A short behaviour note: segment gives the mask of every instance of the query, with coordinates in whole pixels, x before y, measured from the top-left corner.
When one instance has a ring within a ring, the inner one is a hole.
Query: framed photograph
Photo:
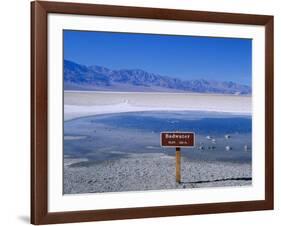
[[[273,16],[223,13],[167,9],[37,1],[31,3],[31,185],[31,224],[43,224],[171,216],[273,209]]]

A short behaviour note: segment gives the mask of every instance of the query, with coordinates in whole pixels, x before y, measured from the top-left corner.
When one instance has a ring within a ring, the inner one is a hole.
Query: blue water
[[[243,162],[251,162],[252,156],[251,144],[252,136],[252,121],[251,116],[235,115],[225,113],[203,112],[194,112],[183,111],[179,112],[143,112],[110,114],[80,118],[74,120],[66,121],[64,125],[64,136],[84,136],[84,139],[72,140],[64,140],[64,154],[71,157],[81,157],[98,161],[102,160],[126,157],[129,153],[157,153],[161,152],[170,155],[174,155],[174,149],[168,148],[162,148],[160,145],[160,132],[165,131],[190,131],[195,132],[196,144],[195,148],[183,149],[182,153],[184,157],[195,160],[218,161]],[[210,136],[216,140],[215,144],[205,137]],[[230,146],[231,150],[227,151],[225,146]],[[230,135],[230,139],[225,138],[226,134]],[[204,148],[199,150],[199,146]],[[247,150],[244,149],[247,144]]]
[[[246,117],[239,117],[235,116],[223,118],[210,117],[208,116],[205,118],[197,118],[189,119],[189,113],[174,114],[168,113],[163,113],[168,117],[157,117],[157,114],[153,115],[146,115],[146,113],[132,113],[130,114],[126,114],[110,115],[110,117],[97,117],[93,119],[92,118],[84,119],[89,122],[102,123],[110,126],[114,128],[134,129],[136,128],[145,132],[150,131],[159,132],[168,130],[173,131],[179,130],[180,131],[193,131],[198,134],[205,134],[210,133],[214,134],[229,133],[251,133],[251,119]],[[185,118],[181,118],[184,114]]]

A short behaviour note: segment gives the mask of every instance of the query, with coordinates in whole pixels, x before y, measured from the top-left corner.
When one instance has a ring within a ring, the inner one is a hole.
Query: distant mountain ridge
[[[64,59],[64,90],[84,90],[107,91],[135,91],[158,92],[186,92],[209,93],[234,94],[241,95],[250,95],[252,91],[250,86],[238,84],[230,81],[226,82],[210,81],[202,79],[198,80],[183,80],[169,77],[147,72],[139,69],[131,69],[113,70],[100,66],[87,66],[78,64]]]

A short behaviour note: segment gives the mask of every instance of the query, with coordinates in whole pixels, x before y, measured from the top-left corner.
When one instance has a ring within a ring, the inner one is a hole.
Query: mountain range
[[[218,81],[211,81],[202,79],[194,80],[183,80],[179,79],[147,72],[140,69],[132,69],[112,70],[108,68],[100,66],[85,66],[68,60],[64,60],[64,90],[78,90],[113,91],[125,91],[148,92],[185,92],[208,93],[234,94],[239,95],[250,95],[252,91],[250,86],[240,84],[229,81],[222,82]]]

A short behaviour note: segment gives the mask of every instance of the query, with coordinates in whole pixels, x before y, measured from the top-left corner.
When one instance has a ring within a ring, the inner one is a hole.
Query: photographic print
[[[40,1],[31,2],[31,165],[31,224],[47,224],[143,218],[265,210],[272,210],[274,206],[274,163],[273,159],[274,87],[273,69],[274,59],[274,16],[262,15],[170,9]]]
[[[63,30],[64,57],[63,61],[64,93],[64,194],[94,193],[178,189],[189,189],[211,187],[238,186],[250,186],[252,182],[251,162],[252,158],[252,95],[252,39],[210,37],[167,35],[105,32],[95,31]],[[179,144],[164,146],[161,142],[161,133],[169,131],[165,138],[187,138],[186,131],[194,135],[191,147],[176,148]],[[176,152],[181,154],[176,159]]]

